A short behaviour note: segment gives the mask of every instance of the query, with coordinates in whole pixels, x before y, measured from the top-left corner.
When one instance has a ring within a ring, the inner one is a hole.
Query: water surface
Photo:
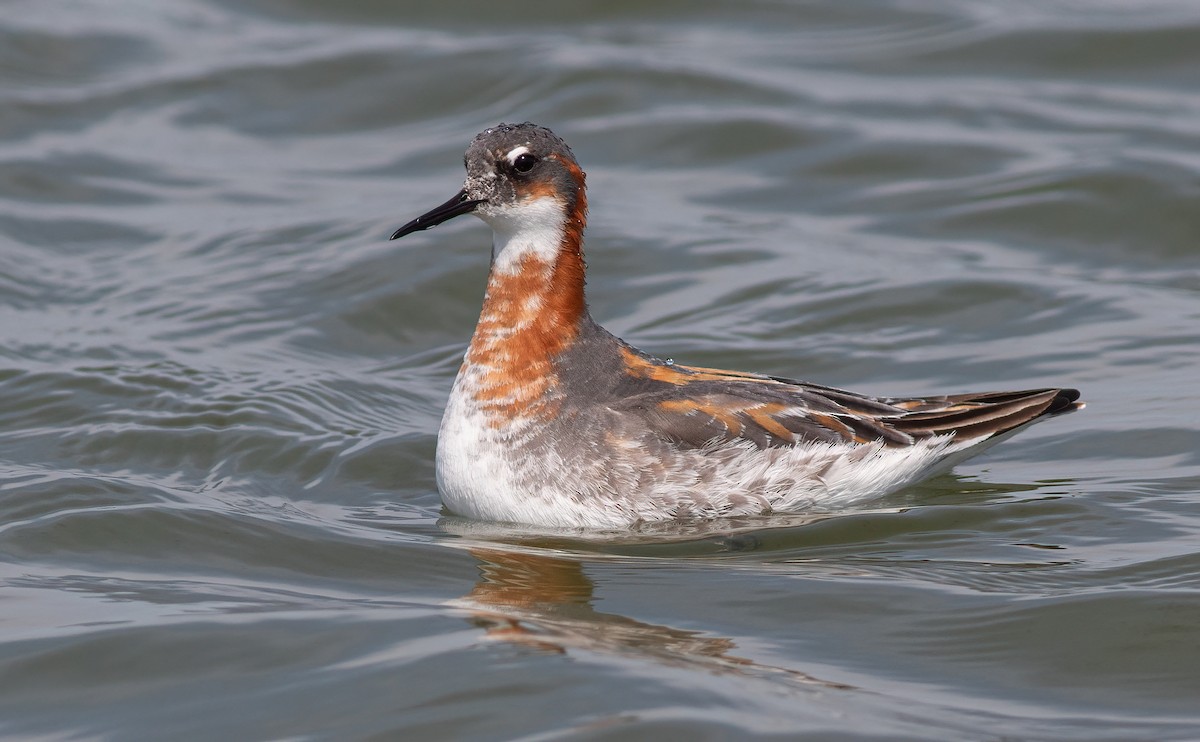
[[[519,738],[1190,739],[1200,736],[1200,393],[1200,138],[1200,8],[1194,2],[684,2],[502,5],[190,0],[72,5],[16,0],[0,20],[0,733],[16,739]],[[470,219],[389,244],[390,230],[448,197],[461,183],[461,153],[473,133],[502,119],[546,123],[571,142],[590,182],[589,299],[596,319],[655,355],[896,395],[1071,384],[1085,391],[1087,411],[1045,423],[930,483],[856,511],[643,530],[626,534],[527,533],[445,517],[434,486],[433,455],[440,412],[477,315],[487,265],[488,231]]]

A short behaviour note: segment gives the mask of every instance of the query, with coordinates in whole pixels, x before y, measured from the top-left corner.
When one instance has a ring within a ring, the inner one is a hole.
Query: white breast
[[[619,504],[583,501],[570,485],[571,474],[552,450],[545,450],[535,457],[522,450],[537,431],[538,421],[507,417],[499,420],[480,409],[473,396],[480,374],[479,369],[467,364],[457,377],[440,426],[436,457],[436,471],[438,487],[446,507],[458,515],[476,519],[537,525],[599,528],[626,525],[637,519],[619,511],[623,509]]]

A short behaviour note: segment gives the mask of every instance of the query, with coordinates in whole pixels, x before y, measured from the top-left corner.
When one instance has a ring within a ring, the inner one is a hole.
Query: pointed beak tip
[[[428,229],[457,216],[473,211],[473,210],[484,201],[469,199],[465,190],[462,190],[448,201],[411,221],[398,229],[392,234],[389,240],[394,240],[414,232]]]

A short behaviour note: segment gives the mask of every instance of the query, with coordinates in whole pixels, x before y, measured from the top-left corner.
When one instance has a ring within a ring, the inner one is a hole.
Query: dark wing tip
[[[1043,414],[1048,415],[1053,415],[1084,408],[1085,404],[1077,401],[1081,395],[1079,390],[1071,388],[1058,389],[1056,395],[1051,401],[1049,405]]]
[[[917,438],[933,435],[953,433],[958,436],[982,439],[1005,433],[1046,417],[1064,414],[1083,407],[1078,389],[1043,388],[1031,390],[978,393],[919,399],[892,399],[886,400],[906,411],[888,420],[891,426]]]

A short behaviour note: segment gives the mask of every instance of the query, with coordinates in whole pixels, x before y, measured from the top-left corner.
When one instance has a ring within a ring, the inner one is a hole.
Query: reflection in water
[[[563,655],[575,649],[632,657],[674,666],[698,667],[712,672],[785,678],[791,681],[830,688],[851,687],[818,679],[799,671],[760,663],[731,653],[737,647],[732,639],[706,636],[698,632],[643,622],[615,614],[598,612],[592,607],[594,584],[583,572],[582,563],[575,559],[476,547],[469,551],[481,561],[481,578],[472,590],[453,605],[468,609],[490,639],[501,640]]]

